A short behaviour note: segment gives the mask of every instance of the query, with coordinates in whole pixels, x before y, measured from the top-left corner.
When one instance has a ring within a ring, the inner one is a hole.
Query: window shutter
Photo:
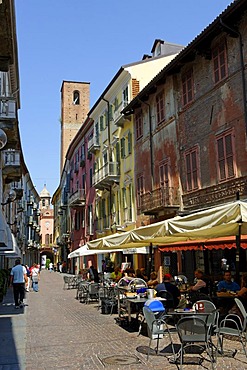
[[[125,138],[122,138],[121,141],[121,158],[125,158]]]
[[[130,131],[128,134],[128,154],[131,154],[132,152],[132,134]]]

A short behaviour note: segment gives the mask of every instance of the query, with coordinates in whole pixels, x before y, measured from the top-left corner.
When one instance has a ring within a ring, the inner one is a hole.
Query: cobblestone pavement
[[[150,340],[144,335],[137,336],[137,332],[130,332],[116,324],[114,318],[118,315],[102,315],[97,303],[83,304],[75,299],[76,289],[63,290],[63,274],[45,271],[41,271],[40,292],[27,292],[26,305],[23,310],[14,310],[14,305],[7,302],[0,306],[0,370],[32,370],[36,367],[40,370],[57,369],[82,370],[104,370],[169,370],[178,369],[177,365],[169,363],[168,357],[151,355],[148,362],[145,353]],[[225,342],[228,350],[239,349],[234,359],[229,356],[219,357],[215,369],[229,369],[238,368],[238,370],[247,369],[247,360],[244,355],[239,342],[227,340]],[[201,365],[187,364],[182,367],[186,370],[212,369],[206,355]],[[161,339],[161,349],[169,345],[169,341],[167,337]],[[177,334],[172,334],[175,343],[178,343]]]

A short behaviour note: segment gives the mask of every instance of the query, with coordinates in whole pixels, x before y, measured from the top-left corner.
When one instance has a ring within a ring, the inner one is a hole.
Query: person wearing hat
[[[160,291],[167,291],[171,293],[173,297],[174,302],[174,306],[177,307],[180,301],[181,295],[179,289],[173,284],[171,282],[172,277],[171,274],[167,273],[168,274],[164,274],[163,281],[163,283],[158,284],[155,289],[157,293],[157,297],[158,296]]]

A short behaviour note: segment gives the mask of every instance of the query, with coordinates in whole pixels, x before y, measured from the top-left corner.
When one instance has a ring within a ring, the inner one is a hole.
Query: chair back
[[[149,338],[155,339],[155,335],[160,334],[161,331],[163,327],[162,324],[164,323],[159,322],[156,318],[154,313],[148,306],[144,306],[143,309],[144,318],[145,318],[147,325],[147,330]]]
[[[196,306],[196,304],[203,303],[204,307],[204,312],[208,313],[212,313],[208,316],[198,316],[204,321],[206,321],[207,327],[212,326],[213,328],[217,328],[218,326],[218,324],[219,312],[218,312],[216,307],[213,302],[206,300],[198,300],[200,301],[196,301],[193,305],[193,308],[197,307]]]
[[[235,297],[235,302],[238,307],[243,318],[242,325],[242,330],[244,331],[246,330],[247,318],[247,314],[244,306],[240,299],[236,298]]]
[[[91,295],[97,295],[98,297],[99,285],[98,283],[90,283],[88,286],[88,291],[91,297]]]
[[[176,326],[181,343],[202,342],[207,342],[207,327],[205,321],[200,318],[196,316],[190,316],[188,317],[182,317],[178,322]]]

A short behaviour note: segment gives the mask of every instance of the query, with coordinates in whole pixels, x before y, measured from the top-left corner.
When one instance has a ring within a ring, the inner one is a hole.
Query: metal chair
[[[241,319],[240,315],[234,314],[229,314],[224,318],[226,319],[222,320],[217,331],[216,330],[218,337],[217,346],[217,350],[216,355],[217,355],[220,345],[220,349],[222,354],[224,353],[223,348],[223,344],[224,336],[229,336],[227,335],[238,337],[241,343],[246,357],[247,357],[246,344],[246,333],[247,315],[246,311],[241,301],[237,298],[235,298],[235,302],[239,310],[242,317]]]
[[[204,306],[204,312],[209,313],[211,314],[207,316],[202,315],[198,315],[201,319],[205,321],[208,328],[210,327],[211,333],[211,335],[215,334],[215,332],[218,327],[219,316],[219,312],[213,302],[206,300],[198,300],[200,301],[196,301],[193,305],[194,310],[195,309],[197,304],[198,304],[202,303]]]
[[[87,286],[87,294],[86,303],[89,303],[91,301],[98,301],[99,297],[99,284],[97,283],[89,283]]]
[[[191,315],[193,316],[182,317],[178,322],[176,326],[178,334],[181,344],[181,348],[179,352],[180,362],[180,370],[184,362],[184,356],[186,348],[191,347],[198,347],[206,351],[210,359],[212,365],[212,369],[214,369],[214,365],[215,361],[214,359],[212,346],[210,346],[211,340],[210,333],[206,324],[204,320],[194,315],[195,316]]]
[[[63,290],[64,289],[65,290],[66,289],[66,285],[67,285],[67,289],[71,289],[71,277],[67,276],[63,276],[64,284]]]
[[[86,301],[88,292],[87,288],[88,284],[89,283],[85,281],[81,281],[78,283],[77,290],[76,299],[77,299],[82,303],[84,303]]]
[[[163,336],[165,333],[168,334],[172,348],[173,354],[175,358],[175,352],[171,336],[169,329],[165,320],[168,316],[168,315],[163,314],[160,318],[156,318],[155,315],[154,311],[151,310],[148,306],[144,306],[143,308],[143,312],[145,320],[146,320],[147,326],[148,335],[150,339],[149,343],[149,347],[147,357],[147,361],[149,358],[152,340],[157,340],[156,353],[157,354],[158,353],[159,341]]]

